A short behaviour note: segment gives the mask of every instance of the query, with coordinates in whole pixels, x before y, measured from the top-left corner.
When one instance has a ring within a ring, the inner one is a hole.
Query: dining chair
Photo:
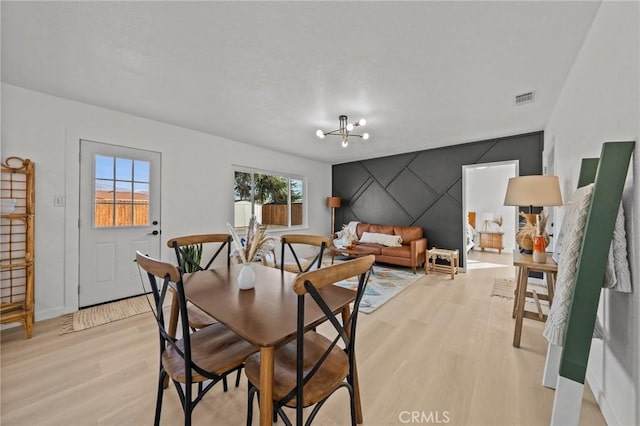
[[[160,357],[157,396],[154,425],[159,425],[162,405],[165,377],[169,377],[174,383],[184,411],[186,426],[191,424],[192,411],[206,393],[218,382],[231,372],[241,369],[247,357],[256,352],[257,349],[221,324],[217,323],[191,333],[190,332],[182,272],[172,264],[159,261],[136,251],[136,261],[139,267],[146,272],[152,289],[155,307],[152,311],[158,324]],[[172,282],[178,300],[182,338],[178,340],[170,334],[164,319],[163,306],[170,287]],[[199,386],[194,398],[193,384],[203,384],[208,381],[205,385]]]
[[[192,272],[209,269],[217,257],[226,246],[227,248],[227,267],[230,267],[230,259],[232,236],[229,234],[203,234],[201,235],[192,235],[173,238],[167,241],[167,246],[174,249],[179,267],[181,268],[182,272]],[[213,318],[192,304],[188,303],[187,307],[189,311],[190,324],[193,329],[200,329],[210,325],[216,322]],[[196,245],[202,248],[205,244],[208,246],[216,244],[220,244],[217,249],[206,263],[195,257],[189,247]]]
[[[355,381],[355,345],[358,310],[375,258],[371,255],[300,274],[296,279],[293,290],[297,295],[297,324],[296,339],[276,349],[274,355],[274,375],[273,380],[274,410],[287,426],[292,424],[282,407],[296,408],[295,425],[303,425],[303,408],[314,406],[305,423],[310,425],[317,413],[328,398],[337,390],[343,387],[348,389],[350,400],[351,424],[356,425],[356,405],[354,389]],[[355,276],[359,278],[352,309],[349,315],[342,315],[342,322],[336,317],[322,297],[322,288]],[[310,303],[316,303],[335,330],[336,335],[332,340],[314,331],[305,330],[305,311]],[[247,425],[252,424],[253,402],[255,394],[260,392],[260,353],[255,353],[248,358],[245,365],[245,373],[249,381]],[[344,350],[337,345],[341,341],[344,345]]]
[[[328,248],[331,243],[330,239],[324,236],[300,234],[286,234],[281,236],[281,252],[280,267],[281,271],[287,271],[295,273],[300,273],[309,271],[315,264],[318,269],[321,267],[324,250]],[[300,260],[298,252],[310,247],[315,248],[315,257],[310,262],[304,259]],[[285,264],[285,249],[288,247],[294,258],[296,264]]]
[[[167,241],[167,246],[174,249],[179,267],[183,273],[199,271],[209,269],[222,250],[226,247],[227,268],[230,267],[231,242],[234,240],[230,234],[200,234],[173,238]],[[189,302],[187,302],[187,309],[189,313],[189,324],[193,332],[206,327],[218,322],[213,318]],[[210,246],[214,246],[213,250],[215,250],[207,262],[203,262],[201,257],[203,253],[204,245]],[[238,387],[240,383],[240,371],[238,371],[235,382],[235,386]],[[223,382],[223,388],[225,392],[228,390],[228,384],[225,376]],[[194,246],[199,246],[197,251],[198,255],[194,255],[194,250],[189,249]],[[218,245],[217,249],[214,248],[217,243]]]

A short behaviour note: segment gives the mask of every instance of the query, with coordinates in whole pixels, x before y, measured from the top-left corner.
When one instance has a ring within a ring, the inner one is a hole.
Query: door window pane
[[[120,158],[116,158],[116,180],[125,180],[132,181],[133,179],[132,175],[133,171],[133,161],[128,159]]]
[[[96,179],[108,179],[113,180],[114,174],[114,158],[105,156],[96,155],[95,162],[95,175]]]
[[[150,162],[146,161],[134,161],[134,167],[133,171],[134,175],[133,180],[137,182],[146,182],[146,183],[150,182],[149,178],[150,174]]]
[[[148,226],[150,222],[149,215],[149,188],[150,162],[95,155],[95,198],[94,227]]]

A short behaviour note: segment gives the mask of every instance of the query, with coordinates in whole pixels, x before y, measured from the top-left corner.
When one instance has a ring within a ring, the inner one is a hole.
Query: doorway
[[[159,258],[160,248],[160,173],[161,153],[84,140],[80,140],[80,153],[79,264],[79,306],[84,307],[137,295],[143,293],[138,270],[133,260],[138,250],[153,257]]]
[[[504,199],[509,178],[519,176],[519,160],[467,165],[463,166],[462,174],[463,180],[463,247],[467,247],[467,254],[472,255],[474,250],[481,250],[481,232],[484,241],[490,241],[488,245],[484,242],[485,250],[497,253],[511,253],[515,247],[515,238],[518,222],[517,213],[514,207],[504,205]],[[475,224],[469,224],[469,212],[475,217]],[[469,243],[472,234],[473,241]],[[473,226],[472,231],[469,226]]]

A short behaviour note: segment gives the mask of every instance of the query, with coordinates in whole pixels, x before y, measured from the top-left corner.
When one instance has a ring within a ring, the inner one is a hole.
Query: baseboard
[[[596,375],[587,367],[586,382],[588,383],[591,390],[598,405],[605,420],[608,425],[615,425],[620,424],[617,420],[615,416],[613,411],[609,405],[604,395],[602,385],[597,379]]]
[[[34,318],[36,322],[58,317],[64,314],[69,313],[64,307],[59,307],[57,308],[50,309],[43,311],[39,311],[35,312]],[[9,329],[15,327],[22,327],[22,323],[18,321],[14,323],[9,323],[0,325],[0,330],[4,330]]]
[[[63,307],[58,307],[56,308],[49,309],[42,311],[37,311],[35,314],[35,321],[40,321],[53,318],[58,317],[67,313],[74,312],[68,310]]]

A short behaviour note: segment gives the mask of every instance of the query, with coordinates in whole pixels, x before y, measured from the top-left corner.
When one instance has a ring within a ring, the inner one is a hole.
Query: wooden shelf
[[[0,277],[0,324],[21,322],[29,339],[32,335],[34,316],[34,209],[35,205],[34,178],[34,164],[29,160],[16,157],[10,157],[2,164],[0,196],[4,212],[0,214],[0,233],[2,237],[0,244],[0,269],[2,273]]]

